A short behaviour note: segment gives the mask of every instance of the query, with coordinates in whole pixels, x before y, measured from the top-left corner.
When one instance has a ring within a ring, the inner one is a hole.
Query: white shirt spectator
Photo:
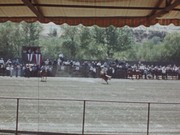
[[[179,75],[180,73],[180,66],[179,66],[177,71],[178,73]]]
[[[8,61],[7,60],[6,64],[12,64],[11,60],[9,58]]]
[[[144,70],[145,68],[145,67],[142,63],[139,68],[140,70]]]
[[[101,62],[99,62],[98,61],[97,66],[101,67]]]
[[[45,62],[45,65],[48,65],[49,64],[49,60],[48,58]]]
[[[2,57],[0,60],[0,64],[4,65],[4,59]]]
[[[166,67],[164,65],[162,68],[162,73],[165,74],[166,72]]]
[[[78,61],[76,61],[74,65],[80,67],[80,62]]]
[[[63,58],[65,56],[62,54],[63,53],[59,54],[59,58]]]

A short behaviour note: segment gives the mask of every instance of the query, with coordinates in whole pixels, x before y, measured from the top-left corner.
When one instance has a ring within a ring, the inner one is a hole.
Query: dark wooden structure
[[[22,49],[22,62],[26,64],[28,63],[41,65],[42,61],[42,56],[40,48],[40,46],[23,46]]]
[[[140,25],[149,26],[158,23],[162,25],[168,25],[172,23],[177,26],[180,26],[180,0],[1,0],[0,5],[0,22],[4,22],[8,21],[19,22],[23,21],[30,22],[34,22],[38,21],[44,23],[53,22],[60,25],[61,24],[66,23],[70,25],[75,25],[82,24],[86,26],[99,25],[97,26],[106,27],[110,25],[113,25],[117,27],[122,27],[126,25],[132,27],[136,27]]]

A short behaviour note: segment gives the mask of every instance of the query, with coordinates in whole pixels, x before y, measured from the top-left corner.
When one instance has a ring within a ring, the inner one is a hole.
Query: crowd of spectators
[[[96,78],[100,77],[100,71],[103,67],[105,69],[108,75],[112,76],[112,78],[137,78],[137,74],[135,73],[139,73],[139,78],[137,79],[165,79],[172,78],[180,79],[180,66],[175,64],[173,65],[169,64],[165,65],[156,65],[150,64],[152,65],[141,63],[143,62],[130,63],[122,61],[115,60],[99,61],[85,61],[69,60],[65,60],[63,54],[60,54],[57,60],[56,61],[52,61],[48,59],[44,61],[43,61],[41,66],[31,63],[25,63],[25,64],[21,62],[17,59],[13,60],[9,59],[5,62],[3,58],[0,59],[0,75],[5,76],[10,76],[10,77],[14,76],[19,77],[17,76],[32,77],[37,77],[38,75],[38,71],[40,71],[42,67],[44,67],[49,70],[48,71],[48,76],[56,76],[54,75],[56,74],[52,75],[53,68],[54,68],[61,71],[67,72],[71,75],[73,76],[75,74],[84,77],[91,77]],[[132,73],[132,76],[130,76],[130,73]]]
[[[46,67],[48,70],[48,75],[51,76],[52,70],[52,62],[48,59],[43,62],[41,66],[33,63],[23,63],[18,60],[20,59],[16,59],[14,60],[8,59],[6,62],[2,57],[0,60],[0,75],[3,76],[7,76],[14,77],[12,76],[18,77],[22,76],[27,77],[37,77],[39,76],[38,72],[40,71],[42,67]]]
[[[148,65],[144,64],[141,62],[136,62],[136,64],[130,64],[127,62],[115,60],[99,61],[79,61],[67,60],[60,63],[58,61],[58,67],[59,70],[63,70],[70,73],[71,74],[73,74],[73,72],[78,72],[83,77],[92,77],[97,78],[95,77],[100,77],[100,70],[103,68],[105,68],[107,72],[108,75],[112,76],[112,78],[130,78],[129,73],[134,73],[132,77],[137,78],[137,74],[139,73],[139,78],[137,79],[165,79],[172,78],[180,79],[180,66],[174,64],[174,65],[169,64],[165,65],[152,65],[154,64]]]

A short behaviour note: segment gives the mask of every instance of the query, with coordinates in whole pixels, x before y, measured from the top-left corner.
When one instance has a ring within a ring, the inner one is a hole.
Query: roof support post
[[[30,0],[22,0],[23,3],[28,7],[29,7],[30,10],[37,16],[39,20],[43,19],[44,17],[42,13],[38,8],[34,7]],[[36,2],[38,1],[35,0],[36,5],[37,3]]]
[[[176,0],[175,2],[171,4],[169,2],[167,6],[167,1],[166,3],[166,7],[160,11],[159,12],[155,11],[152,11],[147,17],[147,25],[151,24],[152,21],[157,19],[157,17],[160,17],[164,15],[165,14],[169,13],[172,9],[176,7],[180,4],[180,0]],[[160,6],[161,2],[159,1],[157,4],[157,6]]]
[[[157,17],[159,17],[167,13],[174,8],[179,5],[180,5],[180,0],[176,0],[175,2],[170,5],[166,7],[162,10],[156,13],[149,16],[148,15],[148,20],[150,20],[150,21],[156,18]]]

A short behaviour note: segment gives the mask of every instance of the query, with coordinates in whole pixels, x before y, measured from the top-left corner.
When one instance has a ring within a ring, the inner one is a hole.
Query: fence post
[[[149,135],[149,129],[150,117],[150,103],[148,103],[148,113],[147,126],[147,135]]]
[[[14,134],[18,135],[18,122],[19,110],[19,98],[17,98],[17,104],[16,117],[16,133]]]
[[[84,99],[83,108],[83,117],[82,130],[82,134],[84,135],[85,122],[85,113],[86,101]]]

